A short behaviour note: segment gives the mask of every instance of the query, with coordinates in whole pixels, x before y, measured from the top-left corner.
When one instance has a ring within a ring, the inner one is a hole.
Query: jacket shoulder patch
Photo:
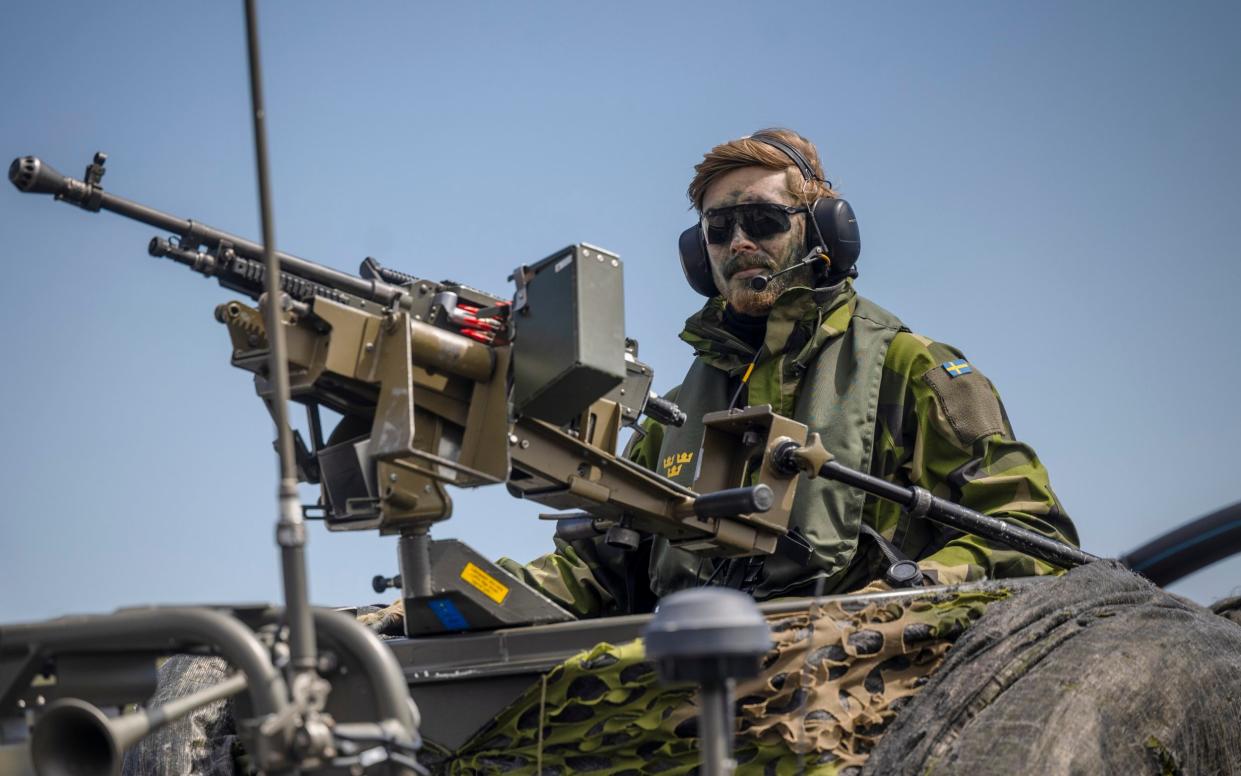
[[[935,365],[923,375],[922,380],[934,392],[948,421],[960,442],[969,447],[980,438],[1005,431],[1003,412],[989,381],[976,369],[962,359]]]

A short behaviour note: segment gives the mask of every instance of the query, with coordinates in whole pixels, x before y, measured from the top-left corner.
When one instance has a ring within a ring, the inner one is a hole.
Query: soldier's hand
[[[403,635],[404,609],[402,598],[392,604],[379,610],[358,615],[357,620],[379,635],[394,636]]]

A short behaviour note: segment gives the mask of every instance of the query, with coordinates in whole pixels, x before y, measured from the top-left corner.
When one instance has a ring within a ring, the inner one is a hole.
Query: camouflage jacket
[[[952,391],[949,368],[976,370],[957,349],[904,330],[894,337],[883,362],[870,473],[906,485],[916,485],[976,510],[1076,544],[1076,531],[1050,486],[1046,471],[1031,448],[1016,440],[998,395],[987,381],[985,394]],[[582,617],[648,610],[654,603],[646,574],[650,548],[623,555],[600,542],[557,542],[557,549],[524,566],[503,558],[500,564]],[[1055,573],[1058,569],[1025,555],[923,520],[911,520],[896,504],[867,497],[862,519],[941,583]],[[847,280],[836,293],[798,317],[781,314],[782,295],[769,319],[765,340],[767,354],[760,357],[748,383],[746,405],[770,404],[779,414],[791,415],[802,384],[803,368],[830,339],[848,327],[858,298]],[[739,380],[756,351],[723,327],[724,301],[717,296],[689,319],[680,337],[694,348],[696,355]],[[884,563],[878,548],[867,541],[860,546],[847,575],[828,593],[852,591],[882,577]],[[631,444],[626,455],[655,470],[663,436],[661,426],[648,422],[645,436]]]

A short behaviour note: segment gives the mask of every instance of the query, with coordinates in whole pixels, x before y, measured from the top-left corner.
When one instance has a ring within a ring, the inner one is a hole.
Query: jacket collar
[[[791,355],[798,363],[807,364],[828,341],[847,330],[857,300],[851,278],[834,285],[815,289],[799,286],[787,289],[778,297],[769,314],[764,346],[767,355]],[[711,365],[730,373],[744,369],[755,356],[754,348],[731,334],[723,327],[724,299],[718,296],[710,299],[702,308],[688,319],[679,337],[694,348],[695,354]]]

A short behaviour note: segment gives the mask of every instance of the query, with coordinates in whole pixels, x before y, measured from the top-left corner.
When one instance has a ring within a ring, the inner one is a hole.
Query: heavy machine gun
[[[101,190],[106,155],[98,153],[81,181],[68,178],[33,156],[14,160],[9,179],[23,192],[44,193],[91,211],[110,210],[174,234],[150,240],[149,253],[174,260],[250,298],[221,304],[214,313],[232,338],[232,365],[253,373],[257,393],[270,407],[269,340],[261,308],[275,303],[287,337],[291,398],[306,407],[311,440],[296,442],[299,475],[304,481],[322,484],[324,499],[306,513],[323,518],[330,530],[374,530],[400,536],[400,576],[409,634],[564,620],[570,615],[457,541],[431,542],[429,525],[451,516],[451,500],[444,486],[471,487],[505,482],[512,494],[589,519],[620,547],[635,543],[638,533],[655,533],[706,554],[737,556],[773,553],[785,532],[793,493],[790,480],[749,461],[757,443],[739,444],[750,426],[733,424],[721,433],[736,437],[735,455],[713,457],[700,479],[716,485],[705,495],[686,488],[616,455],[619,432],[646,415],[668,424],[684,420],[678,408],[651,393],[652,370],[637,359],[637,343],[624,339],[621,261],[616,255],[587,244],[571,246],[513,272],[516,291],[511,301],[451,282],[434,282],[384,268],[372,257],[363,261],[359,278],[289,254],[280,254],[282,298],[276,302],[265,297],[262,246],[198,222],[176,217]],[[324,435],[323,410],[342,416],[334,432]],[[799,431],[785,422],[775,428],[796,438]]]
[[[658,533],[703,552],[734,557],[774,552],[786,529],[792,494],[790,478],[751,470],[754,462],[723,456],[714,478],[727,485],[701,495],[615,455],[619,431],[645,415],[673,425],[685,421],[679,409],[651,393],[652,370],[637,359],[637,344],[623,337],[620,259],[591,245],[575,245],[513,272],[516,293],[510,301],[451,282],[436,283],[386,269],[368,257],[358,278],[282,252],[262,262],[263,245],[111,195],[100,187],[106,156],[100,153],[80,181],[62,175],[40,160],[27,156],[13,161],[9,179],[22,191],[48,194],[91,211],[110,210],[173,233],[150,241],[149,253],[176,261],[248,297],[219,305],[214,314],[231,335],[232,364],[253,374],[257,393],[287,434],[272,368],[273,324],[283,333],[291,399],[305,406],[310,439],[295,444],[299,479],[322,485],[322,503],[302,508],[337,531],[370,529],[397,535],[407,635],[563,622],[572,616],[458,541],[430,541],[429,526],[452,513],[446,485],[469,487],[506,482],[512,494],[588,518],[618,546],[634,545],[639,532]],[[40,772],[116,772],[125,749],[153,729],[213,701],[246,691],[241,707],[255,726],[241,732],[257,763],[272,771],[287,767],[347,768],[384,762],[412,770],[420,723],[392,653],[356,633],[363,626],[330,612],[316,612],[313,627],[323,649],[308,670],[283,676],[267,653],[299,652],[291,635],[284,644],[281,625],[295,632],[293,611],[229,607],[221,610],[156,609],[4,628],[0,641],[0,704],[25,709],[44,705],[44,691],[31,690],[40,674],[56,683],[55,701],[35,715],[28,753]],[[204,650],[226,657],[241,673],[190,697],[114,722],[95,706],[145,700],[154,690],[153,660],[161,654]],[[0,746],[0,765],[26,769],[20,747]],[[325,410],[342,418],[331,435],[323,432]],[[737,451],[765,450],[750,434]],[[722,433],[742,435],[749,428],[733,425]],[[768,417],[767,429],[786,427]]]
[[[452,514],[446,486],[473,487],[504,482],[512,494],[558,510],[573,510],[565,529],[600,531],[615,547],[634,548],[641,533],[665,535],[673,544],[707,555],[734,557],[798,551],[787,527],[797,473],[847,478],[848,484],[900,502],[915,513],[1019,547],[1065,567],[1088,561],[1091,556],[1044,537],[915,492],[840,472],[805,427],[762,407],[713,414],[704,419],[708,431],[693,491],[616,455],[619,432],[645,415],[679,425],[681,410],[651,393],[652,370],[637,359],[637,343],[624,338],[621,260],[614,253],[586,244],[571,246],[513,272],[515,295],[509,300],[448,281],[435,282],[388,269],[368,256],[356,277],[295,256],[280,253],[282,300],[265,298],[260,245],[195,221],[173,216],[102,191],[105,154],[99,153],[80,181],[62,175],[38,158],[22,157],[12,163],[9,179],[23,192],[44,193],[91,211],[108,210],[174,233],[150,240],[150,255],[172,259],[258,302],[258,308],[239,300],[220,304],[214,315],[229,330],[233,365],[253,373],[258,395],[271,406],[267,334],[260,308],[275,303],[287,335],[291,398],[306,407],[311,441],[296,444],[301,479],[323,485],[324,503],[306,509],[333,530],[372,530],[399,535],[400,582],[405,603],[407,635],[561,621],[570,615],[458,541],[430,541],[428,527]],[[344,418],[325,439],[321,410],[330,409]]]
[[[430,540],[430,526],[452,515],[447,486],[468,487],[505,483],[511,494],[556,509],[562,535],[601,535],[610,546],[633,550],[643,534],[659,534],[675,545],[709,556],[730,558],[810,551],[788,524],[798,475],[830,477],[903,505],[911,514],[984,536],[1067,568],[1094,556],[1018,527],[839,466],[807,427],[760,406],[709,414],[692,490],[617,455],[620,431],[645,417],[676,426],[685,421],[683,412],[651,391],[652,370],[638,359],[637,343],[624,337],[621,261],[615,254],[588,244],[572,245],[513,271],[514,295],[507,299],[449,281],[435,282],[386,268],[368,256],[356,276],[280,252],[278,294],[273,296],[262,245],[189,219],[179,218],[102,190],[106,154],[98,153],[80,181],[63,175],[38,158],[24,156],[11,163],[10,180],[22,192],[43,193],[90,211],[109,210],[171,233],[151,239],[147,252],[183,265],[246,297],[218,305],[214,316],[229,331],[232,365],[252,373],[257,394],[295,442],[297,476],[322,487],[321,503],[301,507],[305,517],[320,517],[332,531],[373,530],[398,536],[399,581],[378,577],[377,592],[392,584],[401,587],[407,636],[565,623],[572,615],[458,540]],[[160,622],[169,618],[192,622],[215,642],[242,640],[238,655],[257,649],[230,624],[240,619],[260,632],[281,620],[278,613],[232,609],[223,620],[181,610],[8,630],[4,635],[19,671],[33,673],[49,642],[80,648],[84,634],[102,634],[130,652],[120,667],[134,675],[164,643]],[[114,753],[175,714],[246,687],[266,717],[297,716],[266,683],[280,681],[260,660],[248,673],[154,716],[113,726],[90,705],[65,703],[31,742],[37,757],[75,730],[89,730]],[[399,766],[416,743],[417,716],[402,711],[401,697],[378,689],[395,682],[391,654],[379,657],[329,613],[318,613],[314,625],[340,662],[374,678],[368,692],[384,702],[380,726],[352,730],[357,740],[382,743]],[[284,422],[272,372],[272,325],[283,331],[290,398],[306,408],[309,439],[305,441]],[[332,693],[341,720],[365,719],[353,692]],[[272,763],[282,763],[268,736],[251,734],[247,741]],[[151,690],[146,678],[111,688],[135,700]],[[323,431],[329,410],[340,418],[331,433]],[[334,738],[348,745],[349,721]],[[88,670],[105,671],[111,664],[95,661]]]

